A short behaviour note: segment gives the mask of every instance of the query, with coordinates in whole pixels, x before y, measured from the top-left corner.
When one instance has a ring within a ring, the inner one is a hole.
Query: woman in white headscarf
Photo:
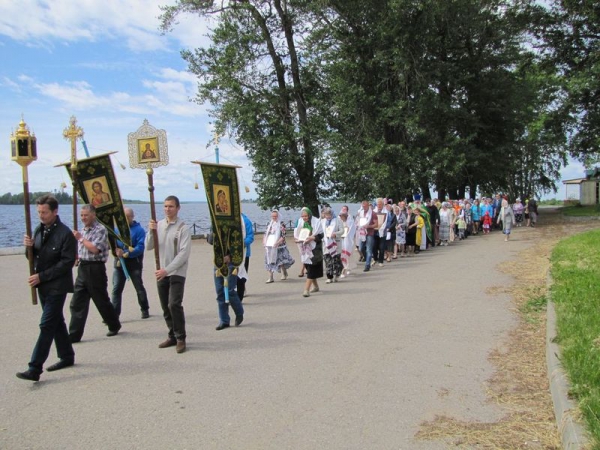
[[[338,217],[343,229],[343,232],[341,238],[341,260],[343,268],[340,277],[343,278],[351,273],[352,266],[351,257],[355,247],[355,243],[356,227],[354,218],[349,215],[348,207],[343,207]]]
[[[344,230],[341,219],[334,217],[331,207],[324,207],[322,213],[321,225],[324,232],[323,247],[326,271],[327,283],[337,282],[342,272],[343,268],[341,257],[340,241]]]
[[[288,276],[287,269],[296,262],[290,254],[286,244],[286,228],[277,209],[271,211],[271,220],[268,225],[263,238],[263,244],[265,251],[265,267],[269,274],[266,284],[275,282],[273,276],[275,271],[283,273],[281,280],[286,280]]]
[[[301,218],[294,233],[295,240],[300,246],[300,250],[301,260],[305,267],[307,278],[304,288],[303,297],[309,297],[311,293],[318,292],[319,288],[317,280],[323,277],[323,253],[322,242],[324,235],[320,219],[313,216],[312,212],[309,208],[305,207],[301,209]]]
[[[515,216],[512,208],[509,204],[507,199],[503,199],[501,205],[500,213],[499,213],[497,221],[498,225],[502,220],[503,228],[503,232],[505,235],[505,241],[508,241],[510,236],[512,225],[516,224],[515,223]]]

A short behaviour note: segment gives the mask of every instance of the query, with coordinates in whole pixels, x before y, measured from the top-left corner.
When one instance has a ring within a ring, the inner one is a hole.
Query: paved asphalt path
[[[473,237],[451,246],[433,249],[410,259],[399,259],[365,274],[360,265],[350,277],[330,286],[321,281],[321,292],[302,298],[304,279],[298,278],[299,262],[290,269],[290,279],[267,285],[260,238],[253,248],[243,326],[215,332],[218,321],[211,265],[211,248],[203,241],[194,241],[184,301],[188,335],[188,351],[178,356],[173,348],[158,350],[157,345],[167,337],[152,276],[153,254],[146,254],[145,280],[150,299],[152,318],[141,321],[133,287],[128,283],[125,291],[121,333],[109,339],[96,309],[92,305],[83,341],[75,346],[76,366],[64,370],[42,374],[41,382],[33,383],[15,378],[15,372],[25,370],[38,333],[40,307],[30,305],[26,259],[20,255],[0,257],[0,329],[0,449],[444,449],[445,443],[414,439],[421,423],[443,413],[462,420],[498,420],[505,412],[486,401],[485,382],[494,372],[487,358],[490,351],[501,346],[516,321],[507,295],[486,295],[486,288],[512,282],[494,268],[533,243],[527,236],[533,229],[515,229],[512,241],[505,244],[502,233]],[[296,246],[288,240],[293,257],[298,256]],[[57,360],[54,347],[47,365]]]

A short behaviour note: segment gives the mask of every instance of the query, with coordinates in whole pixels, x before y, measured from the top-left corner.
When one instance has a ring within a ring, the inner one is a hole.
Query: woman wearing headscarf
[[[516,202],[513,206],[513,211],[515,216],[516,226],[518,227],[522,226],[523,218],[524,206],[522,203],[520,198],[516,198]]]
[[[418,222],[415,215],[411,204],[408,206],[407,213],[406,243],[406,248],[407,256],[414,256],[414,250],[416,243],[417,228]]]
[[[343,268],[340,277],[343,278],[351,273],[351,259],[352,253],[355,247],[355,242],[356,228],[354,219],[349,214],[348,207],[343,207],[338,217],[343,229],[343,232],[341,238],[341,260]]]
[[[511,227],[515,224],[515,216],[511,206],[509,204],[507,199],[503,199],[501,203],[501,208],[498,217],[497,221],[498,225],[502,220],[503,228],[503,232],[505,235],[505,241],[508,241],[510,236],[511,231]]]
[[[282,220],[278,210],[272,210],[271,215],[271,220],[268,225],[263,238],[263,244],[265,251],[265,267],[269,274],[269,277],[265,283],[274,283],[273,275],[275,271],[282,273],[282,280],[286,280],[288,276],[287,270],[296,262],[290,254],[286,244],[286,229],[285,224]]]
[[[423,239],[425,231],[425,221],[418,206],[414,207],[415,220],[417,224],[416,229],[416,246],[414,252],[416,254],[420,253],[422,247]]]
[[[299,244],[300,250],[301,260],[305,267],[307,278],[303,293],[303,297],[309,297],[311,292],[318,292],[319,288],[317,280],[323,276],[323,253],[322,242],[324,234],[320,220],[314,216],[309,208],[305,207],[301,209],[301,221],[300,219],[294,233],[295,241]]]
[[[451,222],[452,214],[450,210],[450,204],[447,202],[443,202],[442,207],[439,214],[440,215],[439,232],[440,245],[444,246],[448,246],[448,242],[450,239]]]
[[[334,217],[331,207],[324,207],[322,213],[321,226],[324,232],[323,244],[323,248],[327,280],[326,283],[337,282],[343,270],[339,245],[341,237],[344,231],[341,220]]]
[[[404,202],[400,202],[399,206],[394,206],[393,209],[394,214],[396,217],[396,245],[395,245],[393,258],[396,259],[398,250],[400,250],[400,256],[405,257],[406,232],[406,226],[407,218],[406,211],[404,206]]]

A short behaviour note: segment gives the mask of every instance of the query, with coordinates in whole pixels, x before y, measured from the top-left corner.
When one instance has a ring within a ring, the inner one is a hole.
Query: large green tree
[[[564,123],[569,139],[569,148],[573,156],[581,160],[596,159],[600,150],[600,6],[599,2],[579,0],[556,0],[549,2],[550,7],[538,6],[537,11],[538,36],[540,40],[537,44],[547,58],[547,68],[552,76],[559,75],[563,82],[564,95],[555,114]]]
[[[212,27],[209,36],[211,43],[209,47],[182,51],[182,55],[189,65],[189,69],[199,77],[198,102],[211,104],[217,130],[231,135],[245,150],[254,168],[259,204],[265,208],[278,206],[297,207],[306,205],[315,211],[320,199],[329,194],[325,154],[325,143],[320,138],[323,126],[321,121],[312,119],[313,92],[310,71],[303,63],[304,55],[310,51],[304,44],[311,21],[301,2],[278,0],[250,0],[208,1],[178,0],[175,5],[163,8],[162,27],[165,32],[173,26],[178,15],[184,13],[194,14],[210,20]]]

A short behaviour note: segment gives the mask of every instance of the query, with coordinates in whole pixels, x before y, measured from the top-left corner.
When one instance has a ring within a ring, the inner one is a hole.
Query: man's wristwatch
[[[78,240],[79,243],[83,243],[83,242],[85,239],[86,238],[82,237]]]

